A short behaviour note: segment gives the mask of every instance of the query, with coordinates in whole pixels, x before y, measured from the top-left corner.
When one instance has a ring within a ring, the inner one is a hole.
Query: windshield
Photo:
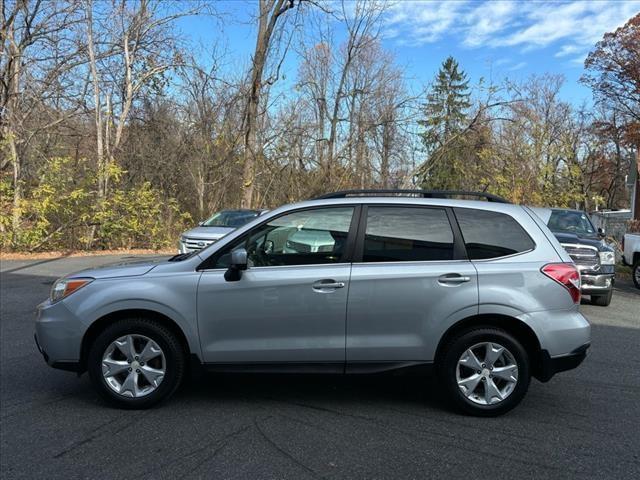
[[[590,235],[595,234],[595,229],[586,214],[582,212],[572,211],[553,210],[548,222],[548,226],[553,232],[570,233],[582,235]]]
[[[229,210],[227,211],[222,211],[215,214],[203,223],[202,226],[211,227],[223,227],[236,228],[245,224],[259,215],[259,211],[246,210],[238,211]]]

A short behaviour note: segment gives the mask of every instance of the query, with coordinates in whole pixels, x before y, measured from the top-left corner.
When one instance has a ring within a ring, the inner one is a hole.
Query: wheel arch
[[[478,314],[461,320],[452,325],[444,334],[441,338],[436,349],[435,360],[436,365],[439,362],[445,346],[459,333],[470,328],[487,327],[499,328],[504,330],[522,343],[530,359],[530,367],[533,377],[539,376],[541,372],[542,350],[539,340],[532,328],[520,319],[510,316],[502,314]]]
[[[154,320],[171,330],[177,337],[187,357],[192,356],[192,354],[187,337],[182,329],[177,322],[163,313],[153,310],[141,308],[131,308],[113,311],[97,319],[89,326],[82,339],[80,355],[80,359],[78,367],[78,373],[82,373],[86,371],[87,358],[90,347],[93,342],[102,331],[108,326],[121,319],[128,318],[145,318]]]

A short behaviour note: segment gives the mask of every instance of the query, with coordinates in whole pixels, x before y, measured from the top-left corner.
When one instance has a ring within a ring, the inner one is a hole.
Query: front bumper
[[[542,350],[541,354],[539,370],[537,373],[536,378],[543,382],[547,382],[557,373],[577,368],[585,359],[587,351],[590,346],[590,343],[586,343],[568,354],[552,357],[549,354],[547,350]]]
[[[37,348],[43,356],[47,364],[55,368],[74,371],[78,371],[82,339],[86,330],[85,325],[68,310],[63,301],[52,303],[48,300],[38,305],[36,312],[35,332],[34,336]]]
[[[80,373],[80,363],[76,361],[50,361],[49,356],[43,348],[39,345],[37,334],[34,333],[34,340],[39,351],[42,355],[46,363],[53,368]]]
[[[613,287],[615,275],[610,273],[592,274],[594,273],[585,273],[581,272],[581,292],[586,295],[599,294],[605,294],[610,291]]]

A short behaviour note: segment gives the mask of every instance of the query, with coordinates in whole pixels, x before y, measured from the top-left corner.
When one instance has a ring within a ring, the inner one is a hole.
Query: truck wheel
[[[126,318],[118,321],[110,325],[101,333],[97,337],[90,348],[87,360],[87,369],[94,387],[103,398],[116,407],[128,409],[144,409],[166,399],[174,393],[182,382],[186,368],[186,358],[183,348],[173,332],[158,322],[145,318]]]
[[[633,264],[632,271],[632,278],[636,288],[640,289],[640,260],[635,260],[637,261]]]
[[[444,392],[454,406],[466,413],[478,416],[495,416],[503,414],[515,407],[522,399],[526,393],[530,382],[530,367],[527,353],[518,340],[502,329],[490,327],[476,327],[462,332],[448,343],[444,348],[437,363],[437,372]]]
[[[609,306],[611,302],[612,298],[613,290],[609,290],[606,294],[602,295],[591,295],[591,302],[593,305],[602,306]]]

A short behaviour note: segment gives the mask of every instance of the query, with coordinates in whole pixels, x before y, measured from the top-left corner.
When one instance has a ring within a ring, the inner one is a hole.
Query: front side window
[[[354,208],[350,206],[299,211],[280,216],[254,229],[220,256],[216,262],[215,268],[228,268],[230,258],[230,251],[236,248],[246,248],[248,255],[249,267],[322,264],[340,262],[344,253]]]
[[[364,242],[363,257],[364,262],[430,261],[443,260],[452,260],[454,253],[454,243],[452,230],[445,210],[436,208],[375,206],[367,209],[367,223]]]
[[[462,208],[455,208],[454,212],[463,236],[469,260],[495,258],[519,253],[531,250],[536,247],[534,242],[516,220],[507,214],[481,210]]]

